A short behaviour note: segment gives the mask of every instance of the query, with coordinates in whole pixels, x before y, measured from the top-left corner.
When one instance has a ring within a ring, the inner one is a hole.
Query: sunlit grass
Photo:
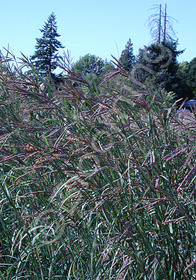
[[[41,79],[33,68],[28,76],[16,68],[14,74],[2,64],[0,76],[0,103],[1,107],[0,118],[0,144],[1,148],[0,161],[1,189],[0,198],[1,202],[0,215],[0,278],[5,279],[159,279],[192,279],[196,278],[195,263],[195,135],[195,118],[185,123],[178,116],[170,97],[165,93],[150,87],[145,90],[132,92],[128,77],[121,77],[122,71],[108,75],[98,91],[82,77],[65,67],[67,71],[63,82],[59,87],[55,87]],[[23,67],[32,65],[23,56]]]

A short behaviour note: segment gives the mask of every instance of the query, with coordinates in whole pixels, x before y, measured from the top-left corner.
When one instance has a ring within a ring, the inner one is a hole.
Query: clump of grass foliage
[[[70,279],[74,280],[143,279],[196,279],[195,224],[195,176],[196,172],[195,159],[196,150],[195,139],[195,118],[185,122],[176,113],[175,103],[171,103],[171,96],[150,86],[143,90],[131,90],[129,76],[120,66],[103,78],[102,84],[91,85],[82,77],[71,70],[62,59],[61,66],[66,72],[60,86],[54,86],[40,77],[27,58],[22,57],[21,63],[13,69],[8,58],[1,62],[0,73],[0,203],[0,279]],[[31,70],[28,74],[24,74],[24,66]]]

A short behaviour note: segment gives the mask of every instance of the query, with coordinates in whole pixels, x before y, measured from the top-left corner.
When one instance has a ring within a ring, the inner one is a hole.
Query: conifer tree
[[[36,50],[33,56],[31,56],[31,60],[33,61],[35,66],[40,74],[40,75],[44,76],[51,77],[53,73],[52,73],[57,67],[58,49],[60,48],[64,48],[62,44],[57,39],[57,37],[61,36],[57,33],[57,27],[56,18],[53,12],[48,18],[47,22],[45,22],[43,29],[39,29],[42,33],[42,38],[38,38],[36,39],[37,43],[35,47]]]
[[[131,70],[133,67],[134,61],[135,63],[135,57],[133,53],[133,43],[132,45],[131,39],[129,39],[126,45],[124,50],[122,52],[119,60],[120,62],[127,71],[131,71]]]

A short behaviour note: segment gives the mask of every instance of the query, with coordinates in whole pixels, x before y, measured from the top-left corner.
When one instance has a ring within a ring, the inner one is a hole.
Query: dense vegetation
[[[62,56],[57,62],[62,71],[58,81],[40,72],[34,62],[23,56],[18,67],[13,67],[8,56],[1,59],[0,70],[0,149],[0,278],[5,280],[16,279],[69,279],[73,280],[144,279],[173,280],[196,279],[195,206],[195,157],[196,153],[195,136],[196,123],[194,114],[190,113],[180,115],[176,110],[179,102],[175,101],[176,95],[159,86],[160,73],[145,78],[132,74],[140,68],[124,69],[122,60],[114,60],[113,67],[109,62],[105,69],[96,67],[105,63],[93,56],[94,70],[87,73],[81,73],[80,63],[75,69]],[[193,65],[182,64],[176,72],[182,79],[186,79],[183,75],[188,74],[187,67],[194,71]],[[166,64],[168,55],[165,53],[160,62]],[[150,62],[154,57],[150,51],[146,51]],[[84,60],[88,62],[92,58],[89,54]]]

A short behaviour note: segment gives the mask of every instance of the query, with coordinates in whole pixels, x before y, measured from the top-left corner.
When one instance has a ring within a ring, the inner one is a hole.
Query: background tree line
[[[131,38],[129,38],[117,62],[130,74],[133,72],[133,68],[136,68],[135,77],[140,83],[153,82],[153,84],[159,88],[174,92],[177,99],[180,98],[194,98],[196,94],[196,58],[194,58],[189,62],[178,63],[178,58],[185,50],[178,50],[178,40],[174,39],[170,33],[174,33],[172,28],[171,21],[167,14],[166,4],[164,11],[161,5],[154,8],[156,8],[157,13],[150,17],[149,24],[153,39],[153,43],[146,47],[139,49],[138,55],[134,56],[133,44]],[[42,34],[41,38],[36,39],[37,43],[35,47],[35,53],[30,57],[35,68],[43,78],[49,77],[55,82],[57,82],[60,75],[55,74],[55,71],[58,65],[58,60],[60,57],[58,50],[64,47],[58,39],[60,36],[57,31],[57,26],[55,14],[53,12],[40,30]],[[92,54],[87,54],[72,65],[72,69],[76,72],[84,76],[89,80],[100,81],[99,77],[115,69],[115,66],[110,62]]]

